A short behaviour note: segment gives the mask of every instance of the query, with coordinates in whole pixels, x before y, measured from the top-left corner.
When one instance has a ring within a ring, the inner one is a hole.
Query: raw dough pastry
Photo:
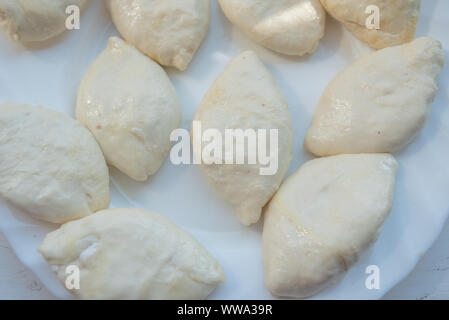
[[[79,88],[76,113],[77,119],[88,127],[98,141],[109,164],[117,168],[135,180],[143,181],[158,170],[164,161],[171,145],[170,138],[171,132],[179,126],[181,119],[181,111],[176,93],[166,73],[159,65],[119,38],[111,37],[108,46],[92,65],[85,76]]]
[[[314,295],[334,282],[357,261],[359,254],[377,239],[384,221],[392,208],[397,161],[389,154],[361,154],[359,155],[343,155],[313,160],[307,163],[285,181],[268,206],[265,215],[263,235],[263,250],[265,281],[268,288],[275,296],[303,298]]]
[[[210,0],[106,0],[114,23],[125,40],[134,45],[144,53],[164,66],[173,66],[180,70],[185,70],[199,47],[208,30],[210,18]]]
[[[24,210],[35,218],[55,223],[62,223],[89,215],[99,210],[109,207],[109,180],[108,169],[101,151],[93,136],[78,122],[62,114],[42,108],[10,103],[0,104],[0,196],[12,204]]]
[[[0,26],[3,27],[12,39],[27,42],[33,42],[44,41],[54,37],[62,33],[66,30],[66,21],[69,16],[66,12],[66,8],[71,5],[77,5],[81,10],[85,7],[89,0],[0,0]]]
[[[276,0],[272,1],[262,0],[218,0],[223,11],[229,20],[251,38],[263,46],[277,52],[289,55],[303,55],[307,53],[313,53],[317,47],[320,40],[324,36],[326,14],[319,1],[320,0]]]
[[[344,70],[329,84],[320,101],[314,115],[311,127],[305,140],[305,145],[307,149],[316,155],[321,156],[348,153],[372,153],[393,152],[407,145],[422,129],[430,113],[432,104],[437,92],[437,80],[444,63],[444,56],[440,42],[429,37],[424,37],[404,45],[384,49],[364,56]]]
[[[340,22],[359,39],[373,48],[380,49],[391,46],[399,45],[413,40],[418,22],[420,9],[420,0],[321,0],[322,5],[324,6],[327,12]],[[366,27],[366,22],[370,15],[365,12],[368,6],[377,5],[380,15],[380,29],[370,29]]]
[[[46,236],[39,250],[57,274],[62,284],[67,283],[67,266],[78,266],[80,271],[79,288],[71,291],[82,299],[205,299],[217,285],[225,280],[223,270],[217,261],[188,233],[161,215],[140,209],[109,209],[79,220],[68,223]]]
[[[239,221],[246,226],[258,221],[260,217],[262,208],[275,193],[287,171],[292,157],[292,142],[293,131],[287,103],[274,78],[255,54],[248,50],[235,58],[213,84],[206,94],[193,120],[200,120],[203,132],[210,128],[219,130],[224,138],[226,129],[266,129],[268,138],[270,129],[278,129],[278,167],[275,175],[261,175],[259,169],[268,167],[258,161],[254,165],[245,160],[245,164],[207,164],[203,163],[202,170],[209,183],[228,201],[232,204],[237,213]],[[192,138],[194,143],[198,138],[193,131]],[[222,157],[224,163],[225,153],[224,151]]]

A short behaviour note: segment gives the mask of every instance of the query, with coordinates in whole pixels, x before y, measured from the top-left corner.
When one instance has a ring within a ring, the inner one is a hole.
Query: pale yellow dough
[[[181,111],[175,90],[164,70],[156,63],[119,38],[111,37],[107,47],[90,67],[79,87],[76,112],[77,119],[87,127],[95,137],[100,145],[108,163],[137,181],[144,181],[161,167],[170,149],[170,135],[179,125],[181,121]]]
[[[222,10],[229,20],[252,39],[265,47],[277,52],[289,55],[296,55],[300,56],[305,54],[314,52],[324,34],[326,15],[324,10],[318,0],[224,0],[219,0]]]
[[[420,8],[420,0],[320,0],[327,12],[340,22],[359,39],[373,48],[380,49],[391,46],[399,45],[413,40],[419,18]],[[366,22],[369,16],[365,11],[367,7],[372,5],[379,7],[380,19],[380,29],[367,29]]]
[[[109,206],[109,180],[108,169],[101,151],[93,136],[81,123],[60,113],[40,107],[35,107],[13,103],[0,104],[0,196],[13,205],[23,210],[35,218],[55,223],[61,223],[84,217]]]
[[[71,5],[76,5],[82,10],[90,0],[0,0],[0,26],[3,27],[12,39],[27,42],[35,42],[44,41],[54,37],[62,33],[66,30],[66,19],[70,16],[66,12],[66,8]]]
[[[372,153],[393,152],[405,147],[421,131],[431,111],[431,107],[438,90],[437,80],[444,63],[444,56],[440,41],[424,36],[404,45],[386,48],[364,56],[338,74],[326,89],[316,109],[310,129],[305,139],[305,147],[316,156],[323,156],[347,153]]]
[[[200,121],[203,132],[210,128],[219,130],[224,138],[226,129],[266,129],[269,137],[269,129],[278,129],[278,167],[275,175],[260,175],[260,168],[268,167],[259,162],[252,164],[225,164],[224,152],[222,156],[223,164],[202,164],[202,171],[207,180],[224,199],[231,203],[237,214],[239,221],[245,225],[256,223],[260,217],[262,208],[269,200],[278,188],[289,167],[292,156],[293,129],[287,103],[273,76],[265,67],[254,52],[248,51],[233,59],[207,92],[197,111],[194,120]],[[194,131],[192,135],[193,143],[198,139]]]
[[[38,249],[57,274],[64,286],[67,278],[66,267],[77,266],[80,271],[80,288],[70,291],[83,299],[204,299],[214,290],[217,285],[225,281],[225,276],[219,263],[187,232],[159,214],[139,209],[108,209],[85,218],[65,224],[59,229],[48,234]]]
[[[377,239],[384,221],[392,208],[397,163],[393,156],[386,154],[361,154],[359,155],[345,155],[316,159],[308,162],[285,181],[266,209],[263,233],[263,254],[265,281],[270,292],[277,296],[303,298],[316,294],[336,281],[357,261],[360,253]]]
[[[180,70],[185,70],[199,47],[209,28],[210,14],[210,0],[106,0],[113,22],[124,39],[135,46],[144,53],[162,65],[174,67]]]

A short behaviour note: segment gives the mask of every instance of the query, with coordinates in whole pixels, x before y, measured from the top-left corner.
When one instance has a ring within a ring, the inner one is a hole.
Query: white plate
[[[428,122],[423,132],[410,147],[397,155],[400,165],[394,207],[377,242],[348,273],[338,285],[319,294],[316,298],[378,299],[409,273],[422,255],[437,237],[449,212],[449,171],[447,165],[449,161],[449,66],[445,67],[440,80],[440,90]],[[241,227],[229,206],[216,195],[207,184],[196,166],[173,166],[168,159],[160,171],[146,183],[136,183],[112,169],[112,207],[129,206],[143,207],[162,213],[192,233],[223,265],[228,280],[210,296],[215,299],[267,299],[272,298],[264,286],[261,259],[261,224],[249,228]],[[311,57],[295,58],[275,54],[250,41],[226,20],[213,0],[210,31],[187,71],[183,73],[167,69],[179,95],[183,111],[182,127],[187,129],[204,94],[232,57],[247,49],[254,50],[272,71],[287,99],[294,125],[294,155],[289,175],[308,159],[302,148],[302,143],[314,109],[325,87],[334,76],[363,52],[369,50],[334,21],[329,19],[325,36],[316,52]],[[90,64],[105,47],[109,36],[117,34],[101,1],[92,1],[82,19],[81,30],[68,32],[49,44],[25,47],[11,42],[1,33],[0,38],[0,102],[11,101],[44,106],[74,116],[77,86]],[[32,270],[57,297],[70,298],[36,250],[45,234],[56,226],[41,224],[11,210],[4,205],[0,205],[0,226],[21,261]],[[445,48],[449,48],[449,18],[449,1],[425,0],[422,4],[422,11],[417,36],[430,35],[442,41]],[[377,265],[380,269],[380,290],[368,290],[365,286],[367,265]]]

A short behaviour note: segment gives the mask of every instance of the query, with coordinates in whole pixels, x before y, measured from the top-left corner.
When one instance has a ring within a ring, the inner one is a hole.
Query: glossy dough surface
[[[218,0],[223,11],[229,20],[251,38],[263,46],[277,52],[289,55],[301,55],[314,52],[324,34],[326,15],[324,10],[318,0],[278,0],[274,1],[260,0]]]
[[[393,152],[406,146],[418,134],[425,124],[438,89],[437,80],[444,63],[444,56],[440,42],[430,37],[423,37],[405,45],[387,48],[364,56],[342,71],[327,87],[316,109],[310,129],[305,140],[305,147],[315,155],[322,156],[346,153],[372,153]]]
[[[197,111],[194,120],[201,121],[202,131],[204,132],[208,129],[218,129],[225,138],[225,129],[267,129],[267,134],[269,138],[269,129],[278,129],[278,167],[275,175],[261,175],[259,169],[268,167],[258,161],[254,164],[227,164],[202,164],[203,173],[209,182],[223,198],[230,202],[236,211],[239,221],[245,225],[255,223],[259,220],[262,208],[276,191],[289,167],[292,156],[292,149],[293,131],[287,103],[274,78],[255,54],[248,50],[232,60],[207,92]],[[197,138],[195,131],[193,132],[193,144]]]
[[[55,223],[61,223],[86,216],[109,206],[109,180],[108,169],[101,151],[94,138],[87,129],[78,122],[62,114],[43,108],[10,103],[0,104],[0,196],[13,205],[18,207],[38,219]]]
[[[59,229],[47,235],[39,250],[57,274],[62,284],[66,282],[66,267],[72,265],[78,266],[80,270],[80,289],[72,292],[83,299],[202,299],[207,297],[217,285],[225,280],[223,270],[217,261],[188,233],[161,215],[140,209],[108,209],[96,214],[64,225]]]
[[[162,65],[175,67],[180,70],[185,70],[199,47],[208,30],[210,18],[210,0],[107,0],[112,19],[118,30],[127,42],[131,43],[144,53]]]
[[[156,63],[120,39],[114,37],[109,40],[108,46],[90,67],[79,88],[76,113],[77,119],[86,126],[93,133],[101,147],[108,163],[137,181],[143,181],[158,170],[164,161],[171,145],[170,138],[171,132],[179,126],[181,119],[181,111],[175,90],[164,70]]]
[[[379,49],[391,46],[399,45],[413,40],[419,18],[420,10],[420,0],[321,0],[322,5],[325,7],[326,11],[339,21],[351,32],[359,39],[374,48]],[[366,22],[371,14],[365,12],[368,6],[374,6],[379,8],[380,25],[378,30],[366,28]]]
[[[361,154],[359,155],[343,155],[309,161],[285,181],[270,203],[265,213],[263,236],[263,253],[265,282],[272,294],[284,297],[297,297],[302,298],[314,295],[334,282],[356,262],[360,253],[376,240],[382,225],[392,208],[397,161],[389,154]]]
[[[47,40],[56,36],[62,33],[66,30],[66,19],[70,16],[66,12],[66,8],[71,5],[77,5],[81,10],[85,7],[89,0],[0,0],[0,25],[9,35],[12,39],[27,42],[35,42]]]

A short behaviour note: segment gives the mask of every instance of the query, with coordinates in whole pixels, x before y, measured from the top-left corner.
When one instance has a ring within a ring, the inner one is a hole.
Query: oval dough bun
[[[181,121],[181,111],[175,90],[164,70],[156,63],[119,38],[111,37],[107,47],[91,66],[83,79],[78,91],[76,115],[78,120],[86,126],[96,138],[102,149],[108,163],[137,181],[144,181],[161,167],[171,146],[170,135],[179,125]]]
[[[270,136],[270,129],[278,130],[277,171],[272,175],[261,175],[260,169],[268,167],[257,160],[255,164],[249,164],[247,160],[242,164],[236,164],[236,158],[234,153],[234,164],[225,164],[225,152],[222,153],[222,164],[202,164],[202,172],[208,181],[222,197],[232,204],[237,213],[239,221],[245,225],[256,223],[260,217],[262,208],[270,199],[278,188],[289,167],[292,156],[293,133],[292,122],[288,110],[288,105],[274,78],[259,59],[255,53],[247,51],[232,60],[207,92],[197,111],[194,120],[200,121],[203,133],[208,129],[217,129],[224,138],[226,129],[251,129],[255,130],[266,129],[267,138]],[[192,131],[193,144],[198,139],[197,132]],[[244,155],[248,157],[248,147]],[[266,145],[269,146],[270,141],[266,140]]]
[[[437,81],[445,60],[440,42],[430,37],[423,37],[401,46],[387,48],[365,55],[337,75],[327,87],[316,109],[310,129],[305,140],[305,147],[315,155],[322,156],[349,153],[374,153],[393,152],[403,148],[412,141],[425,125],[438,89]]]
[[[328,13],[341,23],[360,40],[372,47],[376,49],[382,49],[386,47],[403,44],[413,40],[419,18],[420,8],[420,0],[321,0],[322,4]],[[367,29],[366,22],[370,15],[365,12],[367,7],[372,5],[379,7],[380,29]]]
[[[106,0],[113,22],[124,39],[135,46],[144,53],[162,65],[174,67],[180,70],[185,70],[199,47],[209,28],[210,14],[210,0]]]
[[[10,103],[0,104],[0,195],[9,202],[30,214],[38,219],[55,223],[62,223],[89,215],[99,210],[109,207],[109,180],[108,169],[101,151],[94,138],[88,130],[77,121],[59,113],[43,108]]]
[[[265,47],[277,52],[289,55],[296,55],[301,56],[308,53],[313,53],[317,47],[321,38],[324,36],[326,16],[325,12],[318,0],[219,0],[220,5],[224,13],[230,21],[240,29],[252,39]]]
[[[263,233],[263,254],[265,281],[269,290],[276,296],[304,298],[315,294],[337,281],[357,260],[361,252],[377,239],[384,221],[392,208],[396,173],[398,165],[395,159],[390,154],[361,154],[359,155],[343,155],[312,160],[305,164],[285,181],[266,209]]]
[[[89,0],[0,0],[0,26],[2,26],[12,39],[27,42],[35,42],[44,41],[54,37],[62,33],[66,30],[66,21],[69,15],[66,12],[66,8],[71,5],[77,5],[82,10],[87,4]]]
[[[217,285],[225,280],[223,270],[217,261],[188,233],[161,215],[140,209],[109,209],[85,218],[65,224],[59,229],[48,234],[45,238],[39,250],[57,274],[62,284],[66,283],[66,267],[77,266],[80,271],[80,288],[71,292],[83,299],[204,299],[214,290]]]

